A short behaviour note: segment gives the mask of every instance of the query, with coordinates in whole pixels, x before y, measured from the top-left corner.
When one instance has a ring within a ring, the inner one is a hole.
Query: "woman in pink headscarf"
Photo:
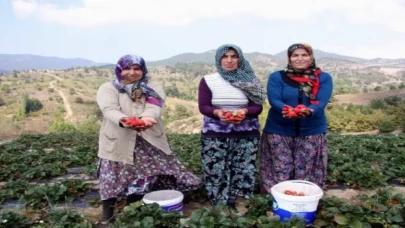
[[[175,156],[168,142],[164,127],[161,119],[161,115],[163,111],[165,95],[162,86],[150,80],[144,59],[134,55],[126,55],[121,57],[116,65],[115,71],[117,78],[111,82],[107,82],[101,85],[97,93],[97,102],[103,114],[103,122],[100,130],[98,155],[99,159],[98,174],[103,210],[102,223],[107,224],[112,217],[117,196],[122,195],[126,196],[127,204],[141,200],[143,195],[151,191],[165,189],[174,189],[185,191],[200,188],[200,179],[191,173],[187,172],[185,168]],[[143,126],[134,127],[126,122],[131,117],[136,117],[144,122]]]

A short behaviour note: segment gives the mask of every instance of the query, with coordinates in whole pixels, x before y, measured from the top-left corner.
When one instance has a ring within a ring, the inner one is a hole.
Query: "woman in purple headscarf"
[[[101,85],[97,93],[97,102],[103,114],[103,122],[100,130],[98,155],[99,159],[98,173],[101,199],[103,208],[102,223],[106,224],[112,218],[117,196],[122,195],[127,197],[127,205],[133,202],[141,200],[144,194],[154,190],[167,189],[176,189],[182,191],[192,190],[200,187],[200,179],[191,173],[187,172],[185,168],[177,159],[169,145],[161,118],[165,96],[162,86],[151,81],[143,58],[135,55],[126,55],[121,57],[116,65],[115,71],[117,78],[111,82],[107,82]],[[125,123],[129,117],[135,117],[144,121],[145,125],[141,127],[133,127]]]

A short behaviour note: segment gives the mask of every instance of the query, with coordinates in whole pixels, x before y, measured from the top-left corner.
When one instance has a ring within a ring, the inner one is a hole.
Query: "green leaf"
[[[334,220],[337,224],[342,225],[348,225],[349,223],[349,222],[348,218],[341,214],[337,214],[334,216]]]
[[[357,220],[353,221],[349,224],[349,226],[351,228],[362,228],[363,227],[361,222]]]
[[[398,223],[402,223],[404,221],[402,216],[399,214],[397,214],[391,218],[391,221]]]

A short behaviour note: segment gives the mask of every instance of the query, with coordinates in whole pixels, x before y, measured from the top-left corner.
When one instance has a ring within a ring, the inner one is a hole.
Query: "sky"
[[[115,63],[124,54],[137,54],[149,61],[165,59],[178,54],[189,52],[200,53],[215,49],[223,44],[232,43],[241,47],[244,52],[260,52],[270,54],[276,54],[287,49],[293,43],[302,42],[310,44],[313,48],[338,54],[370,59],[375,58],[405,58],[405,0],[221,0],[47,0],[0,0],[0,54],[29,54],[67,58],[83,58],[105,63]]]

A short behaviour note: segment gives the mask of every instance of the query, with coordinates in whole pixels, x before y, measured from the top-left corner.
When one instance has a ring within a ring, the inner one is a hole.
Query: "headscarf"
[[[216,62],[216,67],[219,74],[227,81],[232,85],[242,90],[248,98],[257,104],[264,104],[265,100],[265,95],[262,83],[260,81],[255,75],[253,70],[250,65],[248,61],[244,58],[242,50],[238,46],[231,44],[226,44],[221,46],[217,49],[215,58]],[[227,71],[223,69],[221,65],[221,61],[222,57],[226,54],[229,49],[234,49],[237,53],[239,58],[238,67],[236,70],[231,71]]]
[[[118,61],[116,65],[115,71],[117,79],[113,80],[113,85],[117,88],[119,92],[124,93],[126,92],[132,100],[136,103],[141,103],[141,96],[145,94],[146,102],[157,105],[161,107],[163,106],[164,100],[151,88],[147,86],[149,80],[149,76],[144,59],[142,57],[134,55],[123,55]],[[124,78],[121,74],[122,70],[134,64],[139,65],[143,72],[143,76],[142,76],[141,80],[129,84],[125,82]]]
[[[319,76],[322,71],[319,67],[316,67],[315,59],[313,54],[313,50],[311,46],[307,44],[301,43],[297,43],[290,46],[287,51],[288,59],[288,64],[285,70],[288,77],[294,81],[298,82],[301,88],[304,92],[307,97],[309,97],[311,104],[319,104],[319,100],[317,100],[317,94],[319,90],[320,85],[319,80]],[[292,54],[294,50],[298,49],[300,48],[306,50],[311,57],[312,61],[308,68],[304,69],[296,69],[292,67],[290,60]]]

